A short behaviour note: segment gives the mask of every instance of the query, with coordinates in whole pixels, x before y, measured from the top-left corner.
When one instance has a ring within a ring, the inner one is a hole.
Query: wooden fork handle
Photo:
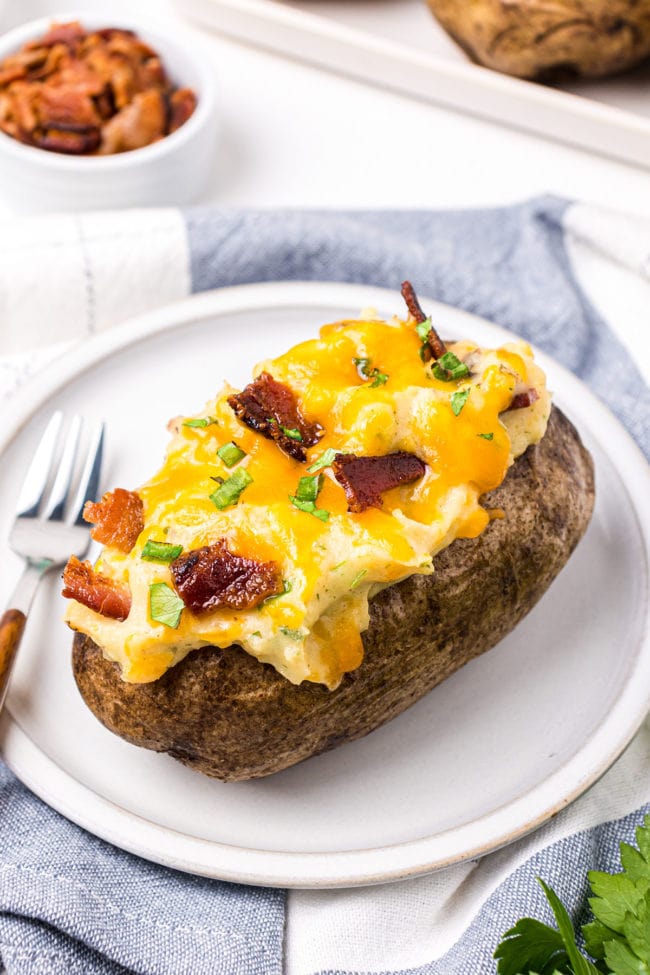
[[[0,710],[3,704],[13,663],[25,628],[26,616],[22,611],[15,609],[8,609],[0,620]]]

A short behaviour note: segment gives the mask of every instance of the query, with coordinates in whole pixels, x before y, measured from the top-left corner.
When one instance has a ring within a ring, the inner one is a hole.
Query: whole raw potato
[[[541,78],[569,74],[587,77],[599,77],[619,73],[635,66],[650,55],[650,0],[427,0],[429,7],[441,24],[474,61],[503,72],[525,78]]]
[[[108,729],[135,744],[167,753],[196,770],[227,781],[266,776],[319,753],[362,736],[402,712],[465,663],[498,643],[536,603],[566,562],[588,525],[594,501],[593,466],[574,428],[558,409],[553,408],[545,437],[515,462],[502,485],[485,498],[486,505],[504,511],[477,539],[458,539],[436,556],[433,576],[416,575],[379,593],[371,602],[370,627],[363,635],[365,655],[359,668],[346,676],[334,692],[317,683],[292,684],[272,668],[237,647],[197,649],[153,683],[123,683],[117,665],[107,660],[92,639],[79,633],[74,637],[73,668],[78,687],[87,705]]]

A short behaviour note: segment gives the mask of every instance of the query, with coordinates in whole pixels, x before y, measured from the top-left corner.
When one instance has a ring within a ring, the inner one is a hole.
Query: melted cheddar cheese
[[[431,574],[434,554],[457,538],[479,536],[492,515],[480,505],[480,496],[498,486],[516,457],[543,437],[550,407],[544,376],[524,341],[488,351],[464,340],[447,346],[471,371],[464,379],[447,381],[434,378],[433,363],[423,363],[413,321],[368,319],[326,324],[318,338],[299,344],[284,355],[256,366],[255,376],[264,370],[296,393],[303,415],[325,428],[322,440],[309,450],[306,466],[286,456],[277,445],[239,422],[226,400],[233,390],[226,387],[199,415],[215,421],[198,429],[177,421],[163,468],[137,491],[144,502],[145,527],[129,555],[107,546],[96,567],[104,575],[130,586],[132,610],[124,622],[108,619],[72,600],[65,617],[72,627],[89,635],[120,668],[126,682],[153,681],[189,653],[203,646],[241,646],[260,661],[270,663],[291,682],[316,681],[335,689],[344,674],[360,666],[363,654],[361,635],[369,621],[369,598],[383,588],[416,573]],[[140,558],[147,539],[182,545],[185,552],[224,539],[234,553],[280,565],[286,592],[247,611],[220,609],[196,615],[184,608],[177,629],[151,620],[148,587],[160,581],[172,585],[169,566]],[[383,493],[383,507],[350,514],[343,490],[327,467],[316,505],[330,514],[326,522],[296,508],[290,500],[302,475],[328,448],[360,455],[382,455],[401,450],[415,454],[427,465],[421,479]],[[236,503],[220,511],[210,499],[217,477],[228,478],[233,472],[220,461],[216,450],[233,440],[246,453],[239,463],[253,478]],[[506,412],[516,392],[531,387],[539,396],[530,406]],[[372,368],[380,371],[385,381],[372,379]],[[356,360],[368,360],[365,376]]]

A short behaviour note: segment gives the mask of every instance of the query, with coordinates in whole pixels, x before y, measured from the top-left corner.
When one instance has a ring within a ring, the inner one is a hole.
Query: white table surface
[[[222,90],[223,140],[211,190],[203,202],[249,206],[401,207],[451,207],[501,204],[548,192],[650,215],[650,172],[423,103],[236,43],[216,34],[200,30],[214,52]],[[0,0],[0,30],[31,18],[61,11],[65,5],[47,0]],[[113,0],[107,20],[118,20],[120,9],[186,23],[175,11],[170,0]],[[101,0],[79,0],[84,9],[107,9]],[[0,197],[0,215],[11,214],[11,203]]]

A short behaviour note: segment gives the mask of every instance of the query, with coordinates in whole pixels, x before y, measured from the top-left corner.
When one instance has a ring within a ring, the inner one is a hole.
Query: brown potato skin
[[[620,73],[637,65],[650,55],[650,0],[427,0],[429,7],[444,28],[474,61],[499,71],[524,78],[552,79],[557,76],[575,75],[587,77],[600,77]]]
[[[414,576],[381,592],[371,602],[370,627],[364,635],[365,657],[357,671],[347,675],[335,692],[308,681],[296,686],[236,646],[195,650],[154,683],[125,684],[115,663],[107,661],[91,639],[76,633],[73,646],[73,670],[80,692],[89,707],[108,729],[137,745],[168,753],[199,772],[228,781],[266,776],[340,744],[361,737],[402,712],[465,663],[498,643],[537,602],[569,557],[588,525],[594,502],[593,464],[572,424],[553,407],[546,436],[514,463],[502,485],[484,499],[486,506],[503,508],[506,518],[493,520],[479,539],[459,539],[436,557],[433,576]]]

